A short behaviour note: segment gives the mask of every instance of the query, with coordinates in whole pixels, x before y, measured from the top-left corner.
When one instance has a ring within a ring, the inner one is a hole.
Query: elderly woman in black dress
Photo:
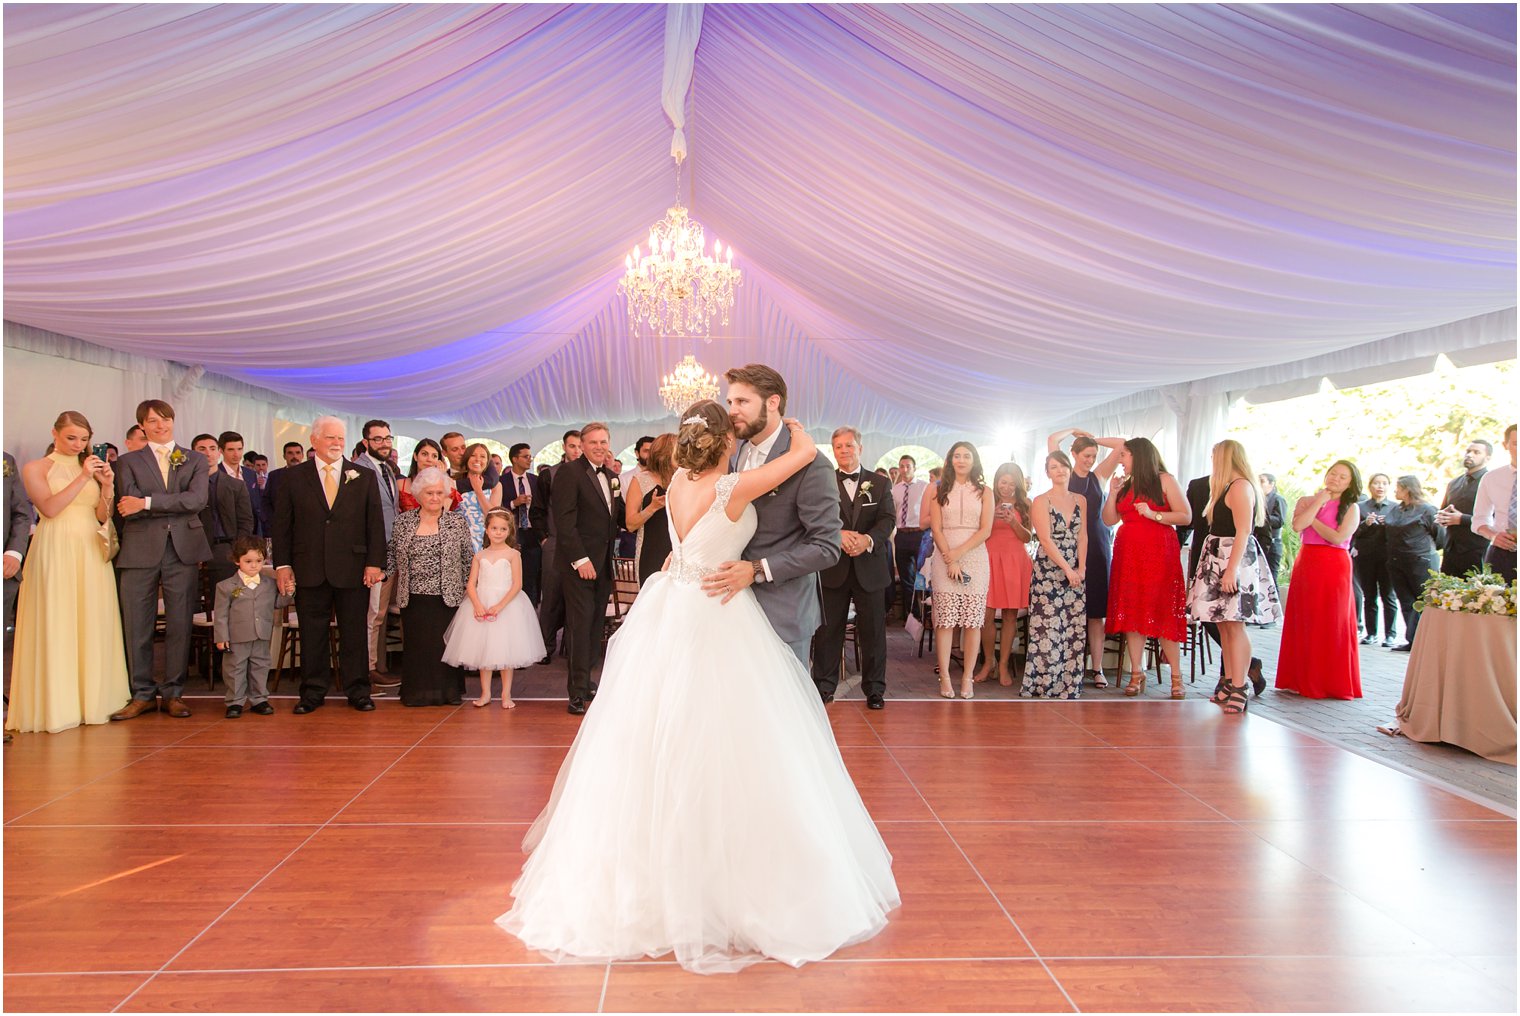
[[[464,692],[464,672],[442,663],[446,630],[464,596],[473,554],[468,522],[463,515],[446,508],[455,485],[441,468],[432,465],[419,471],[409,487],[420,506],[396,516],[389,548],[387,572],[395,576],[395,599],[401,613],[404,640],[403,673],[399,695],[404,706],[460,705]]]

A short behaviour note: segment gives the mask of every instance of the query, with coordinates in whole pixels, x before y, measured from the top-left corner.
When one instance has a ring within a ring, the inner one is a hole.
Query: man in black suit
[[[553,510],[553,482],[564,466],[580,459],[582,455],[581,434],[580,430],[569,430],[562,436],[563,456],[561,462],[550,468],[547,476],[540,476],[543,501],[549,508],[546,517],[546,533],[541,552],[541,597],[539,609],[540,626],[547,653],[543,663],[547,663],[552,659],[560,630],[564,627],[565,603],[561,578],[562,571],[558,564],[557,555],[556,522]]]
[[[205,564],[212,585],[203,608],[208,614],[213,610],[214,585],[238,571],[231,553],[233,542],[240,537],[253,534],[254,518],[251,498],[241,476],[231,477],[223,468],[218,439],[208,434],[200,434],[192,441],[192,449],[206,456],[208,463],[208,503],[201,513],[202,528],[210,545],[212,556]]]
[[[273,533],[273,553],[280,593],[294,596],[303,649],[300,701],[293,712],[306,715],[323,705],[331,680],[328,646],[330,620],[336,612],[342,682],[351,707],[361,711],[373,711],[369,670],[367,617],[371,586],[383,581],[387,550],[381,501],[376,472],[342,458],[346,443],[346,425],[336,417],[324,416],[313,422],[312,442],[317,454],[312,460],[289,468],[276,490]]]
[[[590,672],[600,661],[605,613],[613,586],[613,562],[615,545],[624,511],[619,482],[607,464],[612,455],[607,424],[596,422],[581,428],[580,441],[583,458],[565,463],[554,479],[551,494],[555,522],[556,558],[564,595],[565,627],[570,670],[567,683],[568,711],[579,716],[595,694]]]
[[[158,708],[181,719],[192,715],[181,697],[188,674],[189,653],[199,564],[212,556],[201,515],[208,498],[208,457],[174,443],[174,409],[166,402],[157,399],[140,402],[135,415],[147,438],[146,447],[120,455],[116,466],[120,547],[115,563],[118,569],[124,641],[127,649],[133,700],[110,718],[124,721]],[[153,645],[161,586],[165,620],[165,668],[162,682],[155,680]]]
[[[16,597],[19,587],[21,567],[29,545],[33,516],[33,509],[24,487],[14,458],[8,453],[3,454],[3,489],[5,518],[4,573],[4,648],[8,654],[13,642]]]
[[[1447,528],[1447,542],[1443,552],[1441,571],[1445,575],[1462,576],[1472,569],[1481,567],[1489,542],[1472,532],[1472,516],[1478,489],[1492,453],[1490,441],[1479,439],[1469,443],[1463,454],[1463,473],[1449,482],[1436,521]]]
[[[522,590],[536,609],[540,602],[542,538],[546,530],[549,504],[541,489],[538,477],[531,472],[532,452],[528,443],[516,443],[509,450],[510,470],[504,475],[503,482],[507,488],[503,495],[503,504],[514,512],[517,526],[517,542],[522,561]]]
[[[861,441],[859,431],[849,426],[838,428],[832,436],[840,503],[842,555],[836,563],[821,572],[823,623],[815,635],[812,656],[813,679],[824,704],[832,702],[840,679],[848,611],[853,600],[862,674],[861,686],[869,709],[883,709],[886,684],[885,590],[892,586],[891,535],[896,517],[892,488],[888,479],[860,467]]]
[[[271,537],[272,535],[272,518],[277,489],[280,483],[288,475],[286,471],[301,464],[306,458],[303,447],[299,442],[285,442],[282,451],[283,467],[267,472],[265,487],[265,496],[270,507],[271,519]]]

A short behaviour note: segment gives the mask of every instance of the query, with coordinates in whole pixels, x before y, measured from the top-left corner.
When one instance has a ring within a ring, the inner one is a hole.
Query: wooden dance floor
[[[768,963],[734,975],[696,976],[668,962],[554,967],[493,925],[523,860],[520,838],[541,806],[578,721],[557,701],[522,701],[518,707],[406,709],[390,699],[365,716],[334,700],[313,716],[295,717],[286,698],[276,716],[223,720],[217,702],[202,698],[188,721],[159,715],[56,735],[22,735],[4,749],[4,1006],[10,1010],[1286,1010],[1514,1010],[1516,1006],[1516,824],[1507,816],[1256,716],[1228,720],[1206,701],[1061,703],[894,701],[881,713],[841,700],[829,708],[843,754],[893,854],[904,905],[880,937],[800,970]]]

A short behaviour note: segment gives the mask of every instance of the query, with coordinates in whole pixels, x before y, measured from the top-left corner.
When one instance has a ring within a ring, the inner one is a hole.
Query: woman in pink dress
[[[1299,499],[1293,511],[1292,527],[1303,535],[1300,551],[1292,570],[1284,616],[1275,688],[1311,698],[1360,699],[1361,692],[1350,544],[1360,521],[1361,478],[1354,463],[1343,459],[1334,463],[1326,473],[1324,486],[1314,494]]]
[[[986,544],[989,561],[990,575],[985,617],[981,635],[983,663],[975,678],[976,683],[988,680],[996,663],[999,684],[1012,686],[1013,639],[1017,626],[1017,616],[1028,610],[1032,563],[1028,546],[1031,539],[1031,506],[1024,474],[1017,464],[1010,462],[998,467],[992,486],[995,496],[993,524]],[[1003,617],[1000,652],[994,657],[995,615],[1001,609]]]

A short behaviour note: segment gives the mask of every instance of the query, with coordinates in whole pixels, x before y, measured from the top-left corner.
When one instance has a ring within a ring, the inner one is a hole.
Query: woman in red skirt
[[[1119,468],[1110,479],[1110,496],[1103,505],[1103,521],[1110,525],[1122,524],[1115,535],[1105,631],[1125,634],[1132,676],[1123,693],[1132,697],[1143,693],[1145,681],[1142,665],[1145,638],[1157,638],[1171,671],[1171,698],[1184,698],[1180,674],[1180,643],[1186,639],[1185,588],[1176,527],[1189,525],[1193,514],[1181,486],[1166,468],[1155,446],[1146,438],[1134,438],[1121,442],[1103,438],[1100,443],[1113,442],[1119,456]]]
[[[992,531],[986,543],[990,568],[990,577],[985,621],[982,630],[983,665],[975,677],[977,683],[990,678],[995,660],[999,684],[1009,686],[1013,683],[1012,666],[1013,639],[1017,624],[1017,616],[1028,609],[1033,563],[1027,546],[1032,538],[1031,505],[1024,474],[1017,464],[1009,462],[998,467],[992,484],[996,499]],[[1003,617],[1000,654],[994,654],[995,623],[994,616],[1000,609]]]
[[[1324,486],[1314,494],[1297,500],[1291,526],[1302,535],[1301,548],[1291,574],[1284,618],[1275,688],[1311,698],[1362,698],[1360,680],[1352,565],[1349,553],[1352,537],[1360,521],[1361,478],[1355,464],[1345,459],[1335,462],[1326,473]]]

